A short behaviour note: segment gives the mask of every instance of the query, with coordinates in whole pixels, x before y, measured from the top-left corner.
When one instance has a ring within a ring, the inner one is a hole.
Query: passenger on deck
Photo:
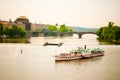
[[[84,48],[85,50],[87,46],[85,44]]]

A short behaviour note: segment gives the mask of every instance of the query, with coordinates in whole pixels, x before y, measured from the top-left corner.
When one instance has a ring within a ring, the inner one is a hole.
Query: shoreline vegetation
[[[38,29],[34,32],[33,32],[29,30],[25,30],[20,26],[16,25],[12,25],[7,27],[4,27],[2,23],[0,23],[0,43],[30,43],[29,39],[32,37],[36,37],[40,36],[47,37],[51,36],[56,37],[61,36],[59,37],[72,36],[73,31],[72,30],[72,29],[64,24],[60,25],[59,29],[58,27],[57,29],[57,24],[56,26],[54,25],[48,25],[47,29],[46,27],[44,27],[40,29]]]
[[[61,37],[72,36],[74,32],[75,29],[78,29],[78,27],[74,29],[70,27],[65,25],[66,24],[63,24],[58,27],[57,28],[58,24],[54,25],[49,25],[46,27],[43,26],[42,28],[38,29],[36,29],[36,31],[25,30],[20,26],[16,25],[12,25],[8,27],[4,27],[2,23],[0,23],[0,43],[30,43],[30,40],[29,42],[30,37],[39,37],[37,36],[49,37],[51,36],[56,37],[60,36]],[[120,26],[114,25],[114,22],[109,22],[107,26],[104,26],[98,29],[96,29],[96,34],[98,37],[97,39],[100,43],[101,45],[101,43],[106,44],[120,44]],[[94,28],[93,30],[95,30]]]
[[[98,29],[97,32],[96,32],[98,37],[97,40],[104,43],[109,44],[120,44],[120,26],[114,25],[114,22],[109,22],[107,26],[104,26]]]
[[[24,37],[21,38],[17,37],[8,37],[4,38],[0,38],[0,43],[30,43],[29,39]]]

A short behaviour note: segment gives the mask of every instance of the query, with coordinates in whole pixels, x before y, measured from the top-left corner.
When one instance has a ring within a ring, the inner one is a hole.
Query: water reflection
[[[120,80],[120,45],[99,45],[96,39],[95,40],[95,35],[83,35],[81,39],[75,38],[76,37],[57,38],[45,38],[41,37],[33,38],[31,40],[31,44],[9,44],[3,43],[5,44],[0,44],[0,80]],[[67,52],[72,49],[79,47],[77,46],[82,46],[86,44],[87,46],[87,48],[99,47],[105,50],[105,56],[90,58],[92,59],[75,60],[71,61],[55,62],[54,55],[56,55],[62,52]],[[54,42],[64,41],[64,43],[63,45],[59,47],[55,46],[42,46],[45,41]],[[21,53],[21,48],[23,51],[22,55]]]
[[[29,38],[6,38],[0,37],[0,43],[30,43]]]

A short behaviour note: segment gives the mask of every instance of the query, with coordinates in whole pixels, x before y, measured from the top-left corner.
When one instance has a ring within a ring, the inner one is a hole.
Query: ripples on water
[[[32,38],[32,43],[30,44],[0,44],[0,80],[120,80],[120,45],[99,45],[99,44],[96,39],[96,35],[84,35],[83,34],[82,39],[78,39],[76,35],[76,37],[60,38],[55,39],[51,38]],[[91,59],[79,60],[68,61],[56,62],[54,60],[54,55],[58,54],[62,52],[66,52],[72,49],[74,49],[78,47],[78,46],[82,46],[83,47],[86,43],[88,49],[89,48],[96,47],[103,48],[105,51],[105,56],[92,58]],[[43,43],[47,41],[52,42],[59,42],[64,41],[64,43],[61,47],[53,46],[42,46]],[[23,51],[22,55],[21,53],[21,48]]]

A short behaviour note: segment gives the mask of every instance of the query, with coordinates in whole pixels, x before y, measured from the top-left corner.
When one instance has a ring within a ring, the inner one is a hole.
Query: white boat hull
[[[66,61],[73,60],[77,60],[83,58],[81,56],[75,57],[61,57],[55,56],[55,61]]]

